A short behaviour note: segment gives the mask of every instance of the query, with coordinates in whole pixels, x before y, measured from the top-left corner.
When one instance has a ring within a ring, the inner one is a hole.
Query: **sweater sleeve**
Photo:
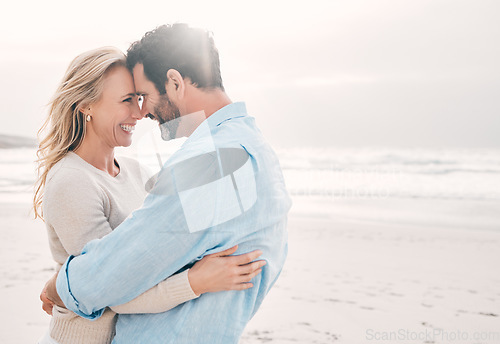
[[[62,168],[50,179],[44,192],[43,207],[44,218],[47,225],[54,229],[55,234],[68,255],[79,255],[86,244],[92,240],[101,238],[108,234],[112,231],[104,210],[105,204],[105,197],[103,191],[88,177],[80,171],[70,168]]]
[[[196,298],[200,295],[195,294],[190,285],[188,277],[188,269],[178,274],[172,276],[168,278],[131,301],[124,304],[111,307],[114,312],[122,314],[145,313],[159,313],[167,311],[177,306],[178,305]]]

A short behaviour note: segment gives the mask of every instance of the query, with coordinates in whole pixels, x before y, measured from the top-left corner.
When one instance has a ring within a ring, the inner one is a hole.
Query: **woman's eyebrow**
[[[125,95],[122,96],[122,98],[127,97],[134,97],[138,95],[138,93],[134,93],[136,92],[132,93],[129,93]]]

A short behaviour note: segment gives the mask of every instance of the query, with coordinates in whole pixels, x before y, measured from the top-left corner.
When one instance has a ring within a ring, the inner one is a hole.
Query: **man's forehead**
[[[133,73],[135,74],[136,72],[139,73],[143,74],[144,72],[144,67],[142,63],[137,63],[133,68]]]
[[[146,93],[148,87],[152,85],[152,82],[148,79],[144,73],[144,68],[142,64],[139,63],[134,66],[133,71],[133,77],[135,86],[138,93]]]
[[[132,72],[134,79],[134,81],[138,81],[139,82],[143,81],[145,77],[144,73],[144,69],[142,64],[136,64],[133,69]]]
[[[142,93],[146,90],[142,89],[146,86],[145,82],[148,80],[145,77],[144,73],[144,69],[142,64],[136,64],[133,69],[133,78],[137,93]]]

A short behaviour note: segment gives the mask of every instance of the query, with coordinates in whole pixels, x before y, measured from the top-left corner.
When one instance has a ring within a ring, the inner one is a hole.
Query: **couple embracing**
[[[278,277],[285,261],[287,250],[286,220],[291,203],[287,193],[277,157],[256,126],[254,118],[248,115],[244,103],[233,103],[225,92],[221,77],[218,52],[209,32],[183,24],[161,25],[128,48],[126,56],[115,48],[107,47],[83,53],[73,60],[53,98],[38,153],[39,173],[34,200],[35,214],[45,220],[52,256],[58,264],[58,271],[42,290],[43,309],[52,315],[49,331],[38,343],[81,344],[117,343],[237,343],[245,327]],[[144,168],[134,160],[114,156],[114,147],[130,146],[136,122],[146,117],[157,121],[164,141],[181,136],[188,137],[180,149],[167,160],[158,174],[143,185]]]

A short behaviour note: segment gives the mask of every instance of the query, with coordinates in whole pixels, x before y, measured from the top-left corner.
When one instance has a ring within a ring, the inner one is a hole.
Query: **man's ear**
[[[173,69],[169,69],[167,72],[167,80],[165,84],[165,89],[170,91],[169,95],[170,94],[174,97],[178,99],[182,99],[184,96],[185,88],[185,84],[184,80],[182,76],[177,70]]]

